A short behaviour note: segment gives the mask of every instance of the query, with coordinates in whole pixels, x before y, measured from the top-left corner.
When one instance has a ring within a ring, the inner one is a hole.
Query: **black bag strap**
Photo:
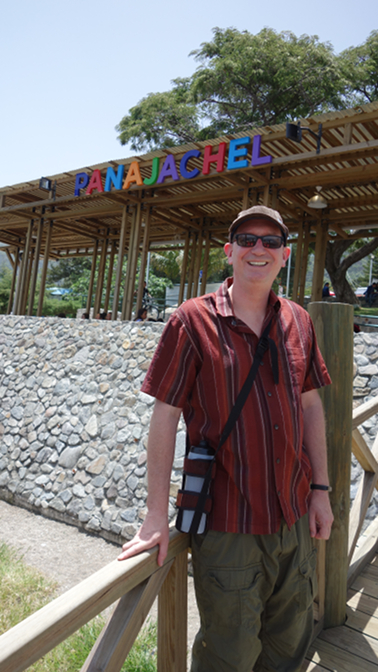
[[[247,377],[233,407],[223,430],[216,450],[209,464],[199,496],[189,532],[192,533],[196,532],[199,526],[205,503],[211,478],[213,463],[223,444],[225,443],[238,419],[249,394],[256,376],[262,359],[266,351],[270,349],[272,360],[272,366],[274,382],[278,385],[278,356],[276,344],[269,336],[272,321],[271,319],[258,342],[253,362]]]

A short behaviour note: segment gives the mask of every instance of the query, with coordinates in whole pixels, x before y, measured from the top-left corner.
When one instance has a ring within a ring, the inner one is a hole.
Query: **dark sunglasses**
[[[240,234],[236,234],[233,242],[236,241],[237,245],[243,247],[254,247],[259,239],[261,240],[264,248],[275,249],[279,248],[286,243],[285,242],[284,238],[279,236],[273,235],[269,235],[259,236],[254,234],[246,233],[242,233]]]

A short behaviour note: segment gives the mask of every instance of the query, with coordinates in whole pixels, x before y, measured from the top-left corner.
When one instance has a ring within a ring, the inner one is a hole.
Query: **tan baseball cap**
[[[241,211],[229,227],[229,240],[231,241],[238,227],[244,222],[255,219],[265,219],[275,224],[280,228],[283,235],[285,244],[286,244],[287,238],[289,234],[289,229],[284,223],[282,218],[279,212],[273,209],[261,205],[257,205],[245,210]]]

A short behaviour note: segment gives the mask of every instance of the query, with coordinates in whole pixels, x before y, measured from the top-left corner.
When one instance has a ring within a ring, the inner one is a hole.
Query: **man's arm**
[[[304,418],[304,443],[306,451],[309,457],[312,469],[312,479],[314,484],[329,485],[327,463],[327,455],[324,414],[322,404],[316,389],[302,394],[302,403]],[[320,539],[329,539],[333,518],[328,491],[312,490],[309,508],[309,523],[311,536]]]
[[[167,554],[169,539],[168,515],[170,480],[172,466],[174,455],[177,427],[182,409],[170,405],[160,401],[156,400],[150,424],[147,453],[148,482],[147,515],[139,531],[132,540],[123,545],[123,551],[117,559],[122,560],[142,552],[159,544],[158,562],[161,567]]]

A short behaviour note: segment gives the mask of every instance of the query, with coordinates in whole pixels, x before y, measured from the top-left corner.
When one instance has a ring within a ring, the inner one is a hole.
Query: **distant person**
[[[81,315],[81,319],[88,319],[89,321],[90,317],[89,313],[85,312]]]
[[[99,316],[99,319],[102,320],[106,320],[107,316],[107,313],[103,312],[101,312]]]
[[[330,296],[330,286],[329,282],[326,282],[324,285],[322,292],[322,298],[329,298]]]
[[[148,300],[146,299],[151,298],[151,294],[150,294],[148,289],[147,286],[146,281],[144,281],[143,294],[143,300]]]
[[[106,320],[110,321],[111,319],[112,321],[112,311],[108,311],[106,315]]]
[[[374,282],[372,284],[368,286],[364,294],[364,295],[369,306],[371,308],[376,299],[377,293],[377,284],[378,283]]]
[[[57,317],[62,318],[66,318],[66,314],[63,312],[62,312],[58,314]]]
[[[147,310],[144,308],[140,308],[134,321],[139,322],[143,321],[147,319]]]

